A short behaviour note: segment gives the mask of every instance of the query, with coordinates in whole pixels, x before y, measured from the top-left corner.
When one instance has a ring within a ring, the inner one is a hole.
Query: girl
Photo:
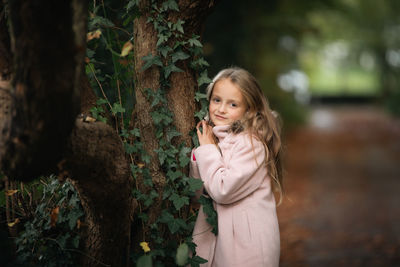
[[[193,150],[191,158],[191,175],[203,181],[205,195],[212,198],[218,217],[218,234],[214,235],[211,231],[211,227],[206,221],[206,216],[201,207],[193,233],[193,240],[196,245],[196,254],[209,261],[201,266],[224,267],[250,267],[279,266],[280,241],[275,199],[271,187],[271,180],[281,194],[281,178],[280,153],[281,149],[280,130],[276,117],[269,107],[267,102],[256,79],[248,71],[238,68],[229,68],[218,73],[206,90],[209,103],[209,122],[201,121],[197,126],[197,133],[200,145],[197,149]]]

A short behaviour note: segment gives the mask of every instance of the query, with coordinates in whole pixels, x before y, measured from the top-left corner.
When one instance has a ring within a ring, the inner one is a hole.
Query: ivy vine
[[[131,160],[130,166],[132,175],[136,181],[136,185],[132,190],[132,195],[139,203],[139,212],[135,215],[141,220],[143,231],[147,225],[149,230],[143,233],[141,245],[144,253],[131,255],[137,266],[169,266],[174,263],[181,267],[189,264],[194,267],[207,261],[195,255],[195,246],[191,236],[197,214],[189,209],[190,199],[195,195],[195,191],[201,188],[202,184],[201,180],[188,177],[185,172],[190,161],[189,157],[191,149],[183,144],[175,144],[174,140],[182,135],[173,125],[173,113],[169,110],[166,95],[170,87],[169,80],[172,73],[184,71],[178,67],[180,61],[190,61],[190,66],[198,75],[198,85],[200,89],[210,82],[207,71],[208,64],[202,54],[202,46],[199,35],[186,35],[185,30],[185,21],[179,19],[174,22],[167,20],[168,12],[180,12],[176,0],[161,1],[151,1],[150,12],[147,22],[152,24],[157,33],[157,52],[143,57],[144,62],[141,71],[156,66],[160,73],[160,88],[156,90],[146,89],[144,94],[151,105],[151,115],[155,128],[155,138],[159,141],[158,147],[155,151],[166,178],[166,182],[162,192],[162,212],[154,222],[150,222],[147,211],[159,196],[159,192],[155,189],[149,168],[151,159],[144,149],[139,128],[129,128],[129,121],[124,114],[132,111],[131,104],[135,101],[130,101],[123,97],[118,86],[129,75],[133,76],[132,69],[122,70],[121,58],[127,58],[128,62],[132,56],[132,35],[125,36],[126,41],[116,44],[109,39],[112,34],[107,30],[111,27],[116,27],[106,18],[100,15],[106,16],[105,12],[99,7],[94,8],[89,25],[89,30],[94,34],[100,29],[108,34],[101,34],[93,44],[89,45],[87,56],[86,70],[96,90],[102,97],[98,99],[97,104],[91,111],[94,118],[113,124],[123,141],[125,149]],[[114,70],[111,75],[104,75],[104,66],[96,60],[95,54],[107,51],[111,54]],[[139,0],[132,0],[127,3],[124,16],[126,25],[130,25],[134,17],[139,15],[138,8]],[[195,93],[195,99],[202,108],[193,115],[199,120],[204,118],[207,113],[206,93],[199,91]],[[204,211],[209,215],[209,221],[213,228],[216,235],[216,215],[212,205],[212,200],[201,198],[201,202],[205,207]],[[112,96],[105,87],[118,89]],[[128,87],[134,90],[134,85],[124,81],[124,88]],[[193,143],[198,146],[197,136],[193,134]],[[107,113],[112,115],[111,119],[107,117]],[[166,228],[169,234],[163,234]],[[118,49],[123,52],[117,54]]]

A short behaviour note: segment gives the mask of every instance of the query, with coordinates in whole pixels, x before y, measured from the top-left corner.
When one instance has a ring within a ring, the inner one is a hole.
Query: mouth
[[[220,120],[225,120],[226,118],[222,116],[219,115],[215,115],[216,118]]]

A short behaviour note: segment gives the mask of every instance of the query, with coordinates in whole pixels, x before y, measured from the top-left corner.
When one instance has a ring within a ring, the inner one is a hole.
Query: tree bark
[[[140,1],[140,8],[141,16],[135,19],[134,26],[134,63],[136,103],[135,110],[144,148],[151,157],[150,170],[154,186],[159,194],[159,198],[154,202],[147,212],[149,219],[149,225],[156,220],[161,212],[162,204],[162,193],[166,182],[166,178],[161,168],[157,155],[154,150],[158,149],[158,141],[155,135],[155,127],[150,114],[152,110],[151,105],[145,94],[145,89],[150,89],[154,91],[160,88],[159,78],[160,74],[158,67],[154,66],[142,71],[143,62],[142,58],[150,54],[157,55],[157,33],[152,24],[146,21],[151,15],[149,8],[151,6],[149,1]],[[194,114],[196,106],[194,96],[197,89],[197,75],[190,67],[189,60],[178,63],[178,67],[184,71],[179,73],[175,72],[170,75],[170,87],[167,93],[168,106],[174,115],[174,124],[176,128],[183,135],[179,138],[178,142],[190,147],[192,144],[189,133],[195,126]],[[190,36],[194,34],[200,35],[202,30],[202,26],[206,17],[215,5],[215,0],[200,1],[180,0],[178,3],[180,12],[170,11],[168,17],[168,21],[175,22],[179,19],[185,20],[184,28],[185,36]],[[173,43],[177,40],[172,39],[168,41]],[[141,184],[140,176],[137,182]]]
[[[0,1],[0,82],[3,81],[7,81],[10,79],[11,69],[11,62],[12,60],[10,50],[10,40],[6,19],[5,12],[6,12],[3,1]],[[0,88],[2,87],[0,84]]]
[[[67,140],[74,124],[75,118],[79,111],[79,83],[86,46],[85,38],[87,14],[87,2],[75,0],[49,1],[30,1],[14,0],[9,2],[11,32],[11,47],[13,54],[13,65],[14,67],[11,94],[10,113],[2,124],[2,128],[0,132],[0,143],[2,147],[0,152],[1,166],[2,171],[10,178],[25,181],[33,180],[39,175],[49,173],[60,159]]]
[[[77,119],[68,147],[64,167],[68,172],[68,176],[72,178],[77,189],[86,214],[85,221],[86,228],[85,255],[82,259],[82,266],[100,266],[104,264],[110,266],[127,266],[129,261],[130,233],[131,214],[133,210],[131,199],[131,184],[130,171],[121,140],[114,130],[109,126],[101,122],[87,123],[81,119]]]
[[[28,181],[53,170],[63,156],[62,164],[58,165],[73,182],[79,193],[86,215],[85,224],[87,228],[82,266],[125,266],[129,264],[130,230],[130,221],[134,209],[130,193],[132,187],[129,167],[121,141],[117,133],[111,127],[99,122],[91,123],[84,122],[82,118],[76,119],[78,112],[88,113],[95,101],[93,92],[82,73],[82,66],[85,50],[87,3],[79,0],[43,1],[38,2],[15,0],[10,2],[11,46],[13,53],[13,66],[11,86],[0,94],[0,153],[1,169],[12,179]],[[134,23],[136,102],[135,113],[137,122],[142,134],[141,138],[145,149],[151,157],[150,169],[154,185],[160,196],[148,212],[150,221],[154,221],[160,213],[162,194],[165,183],[165,175],[160,167],[157,155],[154,151],[158,146],[153,122],[150,115],[151,107],[144,92],[148,88],[155,91],[160,87],[158,67],[152,67],[142,72],[142,57],[151,53],[156,54],[157,35],[152,24],[146,22],[149,12],[146,8],[147,1],[140,1],[142,14]],[[194,126],[193,114],[195,109],[194,94],[197,87],[197,75],[190,69],[189,62],[182,61],[178,65],[184,72],[171,74],[170,81],[171,87],[167,93],[169,107],[174,114],[176,128],[183,134],[179,141],[191,146],[191,139],[188,133]],[[200,34],[204,18],[214,5],[214,1],[199,1],[179,0],[180,12],[171,12],[169,19],[175,21],[179,18],[185,20],[185,35]],[[8,67],[1,67],[0,71],[5,71]],[[8,43],[2,39],[0,45]],[[79,96],[80,92],[82,100],[80,105]]]

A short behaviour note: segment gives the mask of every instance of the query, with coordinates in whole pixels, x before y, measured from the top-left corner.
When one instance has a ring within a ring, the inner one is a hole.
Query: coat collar
[[[221,142],[229,135],[229,131],[230,125],[221,125],[219,126],[215,126],[213,127],[213,131],[214,135],[218,138],[219,142]]]

